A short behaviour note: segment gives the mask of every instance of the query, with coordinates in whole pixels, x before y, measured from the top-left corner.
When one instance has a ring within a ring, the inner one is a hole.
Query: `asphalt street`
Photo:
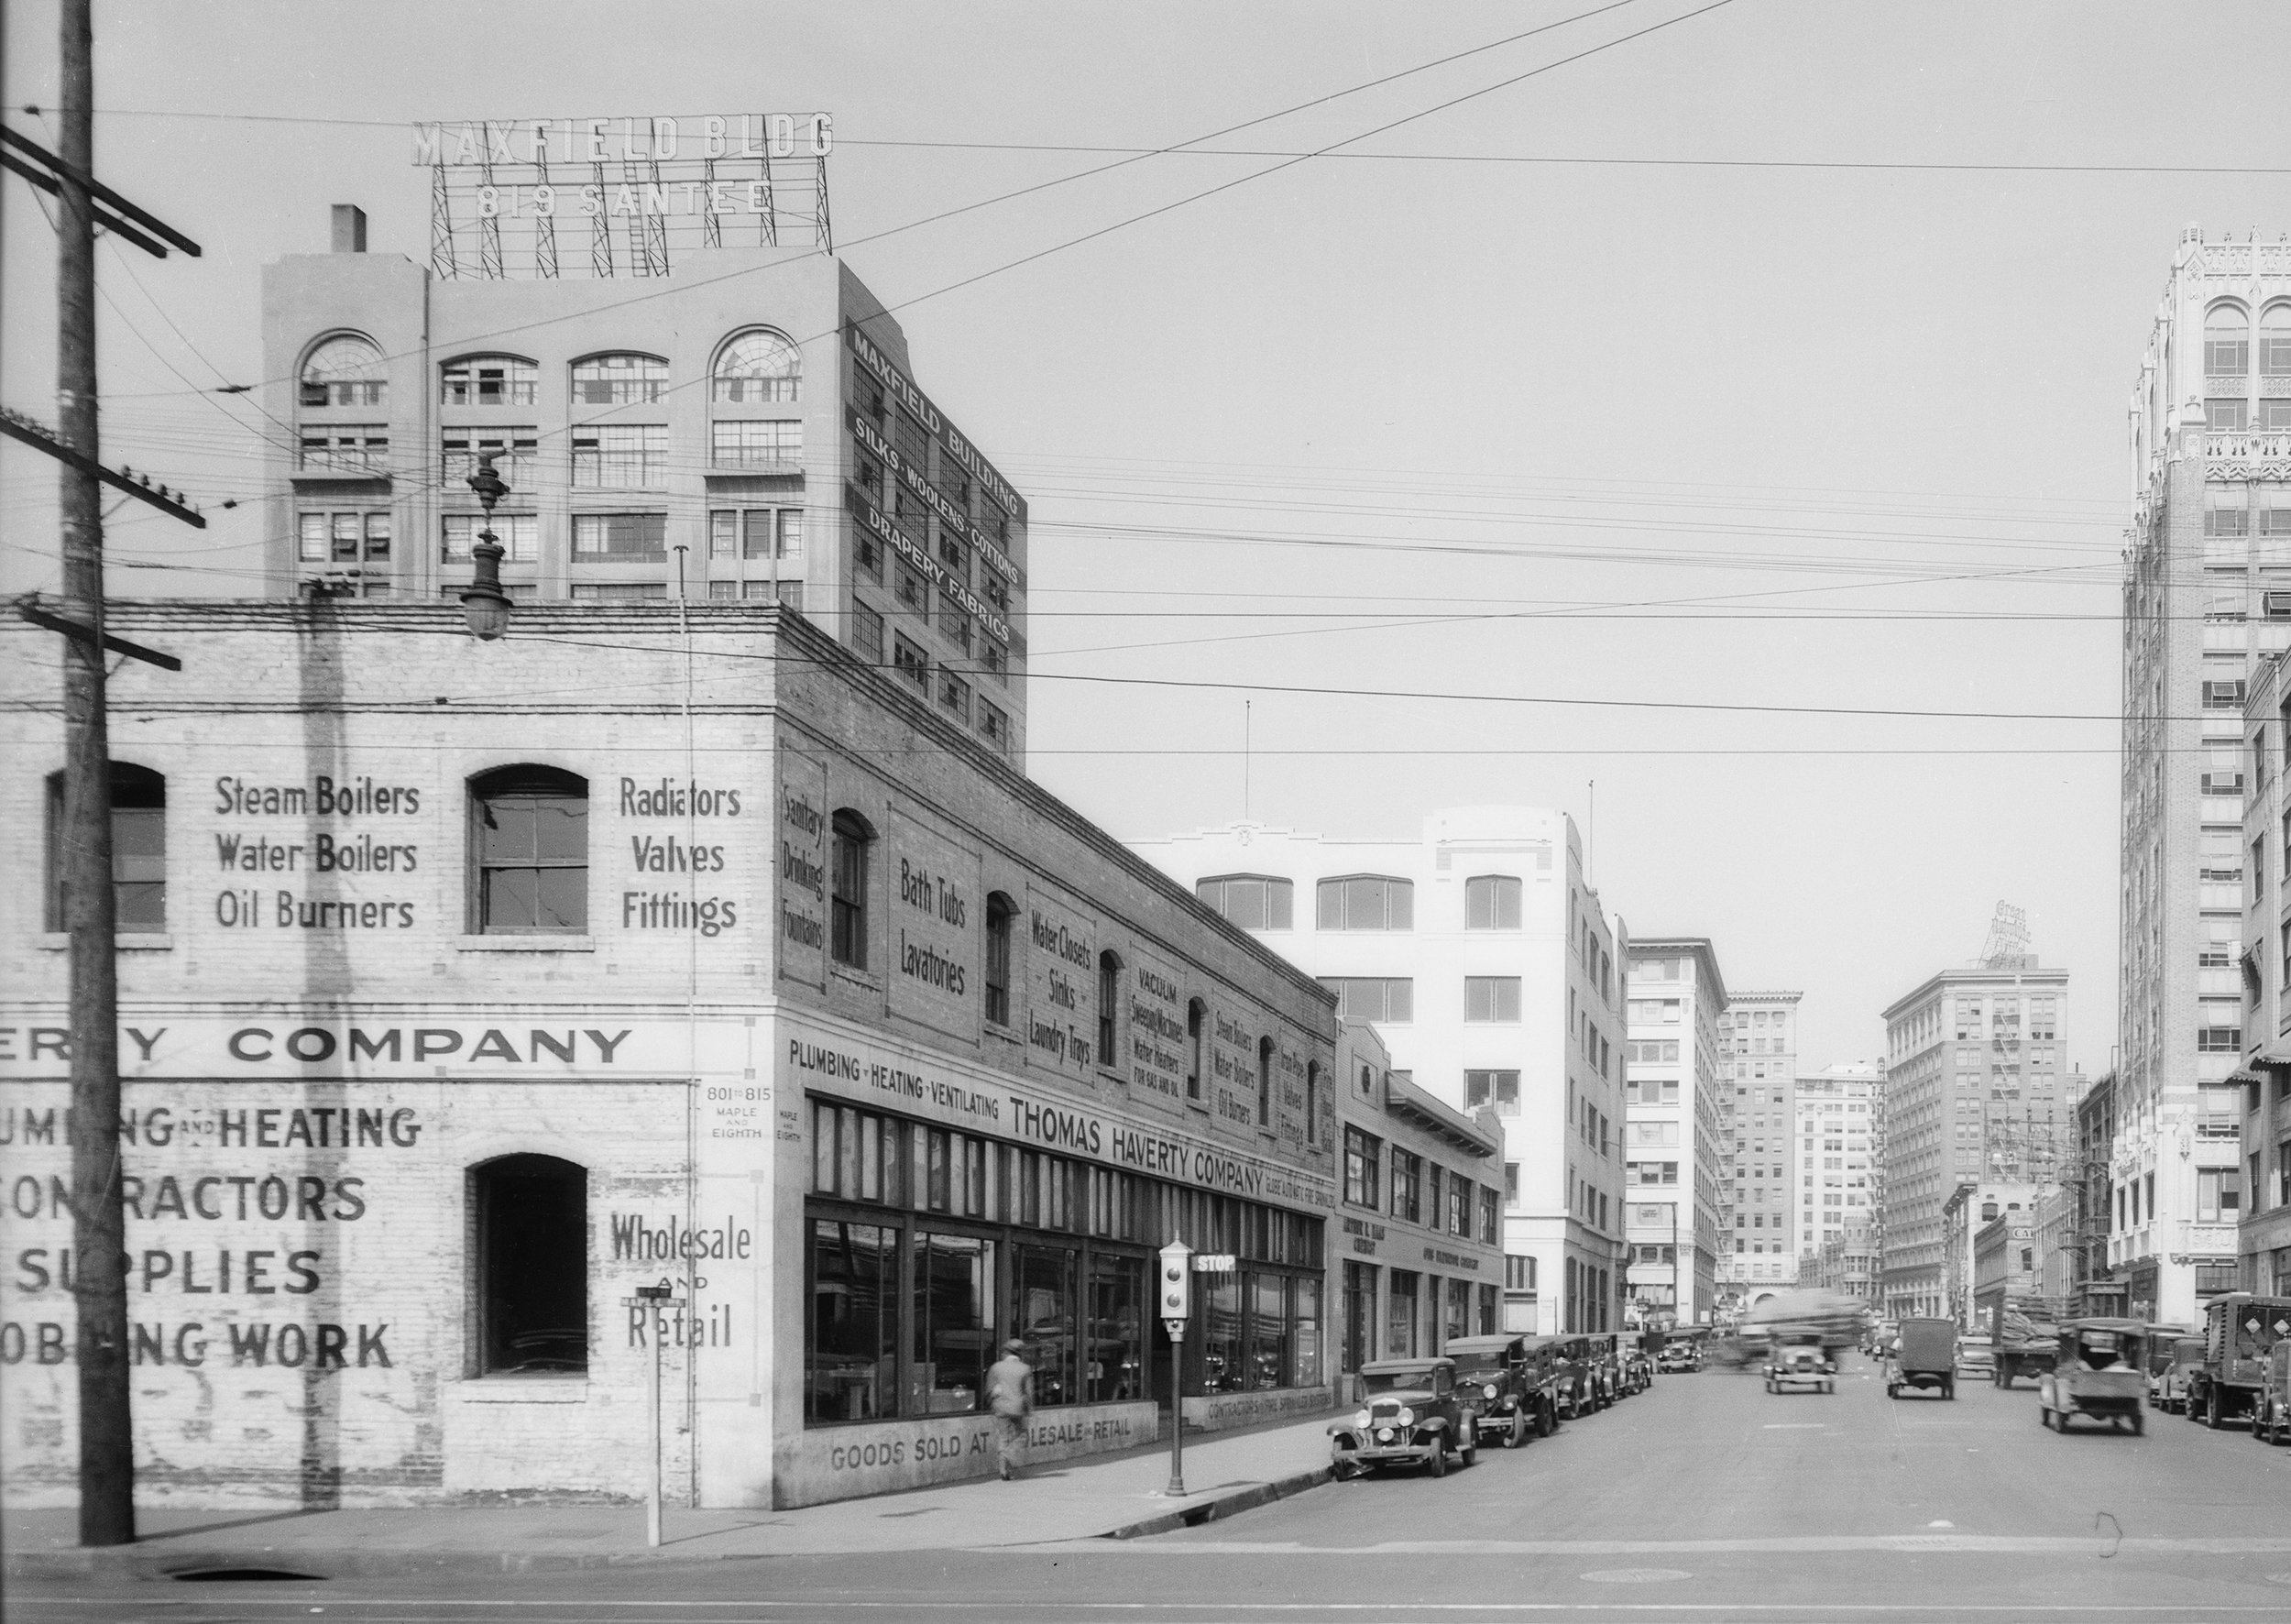
[[[2291,1619],[2291,1452],[2152,1413],[2144,1439],[2094,1427],[2060,1437],[2039,1428],[2034,1393],[1965,1384],[1953,1403],[1917,1396],[1889,1402],[1868,1363],[1850,1358],[1836,1394],[1767,1395],[1754,1377],[1714,1371],[1661,1377],[1653,1389],[1517,1452],[1485,1450],[1476,1466],[1434,1482],[1413,1473],[1328,1486],[1206,1527],[1148,1539],[844,1557],[779,1558],[511,1576],[366,1578],[319,1583],[189,1584],[163,1579],[24,1583],[11,1587],[8,1614],[15,1620],[356,1620],[362,1624],[466,1624],[469,1620],[658,1621],[1025,1619],[1111,1620],[1520,1619]]]

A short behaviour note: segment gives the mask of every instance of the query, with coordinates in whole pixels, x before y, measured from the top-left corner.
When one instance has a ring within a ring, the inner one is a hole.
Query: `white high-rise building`
[[[1801,1283],[1824,1283],[1839,1289],[1847,1283],[1825,1276],[1821,1264],[1830,1246],[1842,1245],[1852,1257],[1871,1260],[1874,1220],[1881,1184],[1882,1076],[1873,1062],[1849,1062],[1799,1076],[1795,1082],[1798,1259]],[[1864,1267],[1854,1278],[1852,1295],[1874,1297],[1872,1271]]]
[[[1730,1245],[1720,1220],[1730,1144],[1723,1128],[1731,1085],[1719,1036],[1728,1004],[1726,991],[1711,942],[1703,938],[1650,938],[1628,941],[1626,1184],[1629,1300],[1641,1321],[1685,1325],[1710,1324],[1715,1317],[1721,1248]]]
[[[1338,992],[1342,1017],[1373,1023],[1398,1074],[1466,1111],[1492,1105],[1505,1129],[1505,1326],[1546,1333],[1620,1329],[1625,1285],[1625,1064],[1621,938],[1584,874],[1577,832],[1562,812],[1492,806],[1433,811],[1417,834],[1389,839],[1340,839],[1246,822],[1132,845],[1140,854],[1193,886],[1200,899]]]
[[[1795,991],[1736,992],[1720,1032],[1722,1049],[1730,1052],[1731,1087],[1722,1092],[1722,1134],[1726,1142],[1727,1203],[1721,1222],[1731,1227],[1730,1245],[1722,1249],[1719,1274],[1722,1295],[1738,1307],[1796,1281],[1800,1201],[1797,1159],[1792,1151],[1795,1120],[1796,1022],[1803,993]]]

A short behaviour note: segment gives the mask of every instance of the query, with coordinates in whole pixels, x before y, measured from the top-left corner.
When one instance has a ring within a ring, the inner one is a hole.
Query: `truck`
[[[2291,1336],[2291,1298],[2236,1292],[2210,1300],[2204,1313],[2205,1361],[2190,1377],[2187,1414],[2215,1431],[2227,1421],[2250,1415],[2262,1390],[2265,1367],[2274,1344]]]
[[[2011,1388],[2018,1377],[2037,1377],[2054,1366],[2058,1349],[2058,1334],[2049,1305],[2040,1300],[2004,1296],[1992,1304],[1987,1326],[1993,1354],[1993,1380],[1999,1388]]]

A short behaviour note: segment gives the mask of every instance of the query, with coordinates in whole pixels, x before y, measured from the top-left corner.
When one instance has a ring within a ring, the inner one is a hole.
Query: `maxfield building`
[[[769,275],[617,305],[590,284],[431,286],[421,268],[347,254],[274,269],[267,318],[305,448],[280,499],[272,599],[115,606],[113,631],[181,658],[180,674],[132,664],[112,684],[135,1418],[140,1492],[174,1503],[425,1504],[501,1497],[627,1498],[645,1483],[647,1363],[663,1353],[671,1497],[700,1506],[789,1507],[991,1471],[981,1375],[1003,1338],[1022,1338],[1037,1370],[1039,1459],[1151,1441],[1175,1387],[1190,1420],[1211,1427],[1326,1404],[1332,1389],[1329,1257],[1338,1185],[1335,1002],[1330,993],[1017,773],[1016,620],[1024,566],[1018,505],[908,379],[899,332],[832,258],[784,268],[751,250]],[[1,1467],[17,1502],[68,1502],[75,1492],[64,956],[53,877],[61,730],[52,649],[26,626],[6,634],[11,842],[1,888],[0,1166],[11,1226],[0,1350]],[[543,428],[501,515],[532,491],[530,586],[500,642],[473,642],[450,596],[462,574],[461,437],[515,415]],[[1147,1260],[1173,1234],[1220,1256],[1180,1361],[1149,1311]],[[1468,1195],[1474,1237],[1417,1242],[1412,1267],[1485,1281],[1485,1200]],[[353,412],[387,423],[388,458],[356,470],[312,463]],[[1417,1109],[1407,1133],[1451,1140],[1443,1197],[1473,1191],[1470,1120]],[[800,422],[802,456],[724,466],[755,423]],[[641,430],[632,450],[585,429],[592,405]],[[685,601],[647,602],[674,580],[667,545],[685,545]],[[666,1283],[666,1308],[638,1308],[636,1287]],[[668,462],[646,448],[663,401]]]

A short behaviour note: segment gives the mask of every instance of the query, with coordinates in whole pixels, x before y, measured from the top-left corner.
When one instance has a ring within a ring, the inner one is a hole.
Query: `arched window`
[[[534,405],[537,399],[537,366],[532,360],[511,356],[479,356],[463,357],[444,363],[441,368],[441,403],[449,406],[482,407]]]
[[[2205,372],[2208,378],[2242,378],[2249,372],[2250,331],[2248,313],[2239,304],[2225,302],[2213,306],[2207,313],[2204,329]]]
[[[585,1372],[588,1364],[586,1170],[577,1164],[543,1154],[503,1157],[472,1169],[470,1180],[476,1242],[477,1327],[476,1375]]]
[[[475,934],[582,935],[588,931],[588,781],[574,774],[545,766],[514,765],[470,780],[471,854],[470,928]]]
[[[146,934],[165,932],[166,855],[165,828],[166,780],[162,774],[144,767],[114,761],[110,768],[113,886],[116,933]],[[58,932],[70,928],[65,887],[66,816],[65,774],[60,771],[48,776],[46,802],[46,929]]]
[[[791,341],[777,332],[759,328],[737,335],[719,350],[712,373],[712,397],[718,402],[747,404],[796,401],[799,398],[802,366],[800,353]]]
[[[629,405],[660,401],[668,379],[668,364],[664,358],[640,353],[614,353],[589,357],[574,363],[572,369],[573,403],[577,407]]]
[[[1117,955],[1109,949],[1102,952],[1099,958],[1097,999],[1098,1019],[1098,1064],[1103,1068],[1112,1068],[1117,1065],[1118,1018],[1122,964]]]
[[[379,406],[387,403],[386,367],[381,352],[372,341],[357,335],[341,334],[328,338],[316,345],[304,360],[300,376],[300,404],[306,408]]]
[[[1274,1040],[1268,1037],[1259,1039],[1257,1060],[1257,1109],[1256,1119],[1259,1125],[1270,1125],[1272,1118],[1272,1085],[1275,1048]]]
[[[1292,927],[1292,883],[1286,879],[1255,875],[1238,874],[1205,878],[1196,883],[1196,898],[1240,928],[1286,930]]]
[[[1198,1101],[1203,1097],[1203,1054],[1207,1015],[1206,1005],[1199,998],[1189,1001],[1188,1010],[1188,1051],[1187,1098]]]
[[[1008,895],[997,891],[989,894],[986,906],[985,1015],[988,1021],[1002,1027],[1011,1026],[1012,929],[1016,907]]]
[[[1323,930],[1412,930],[1413,882],[1387,876],[1365,875],[1320,881],[1317,886],[1316,927]]]
[[[2291,302],[2277,302],[2267,307],[2261,317],[2259,370],[2263,376],[2278,377],[2291,376]]]
[[[868,961],[868,918],[869,854],[874,836],[871,826],[855,810],[839,809],[832,818],[831,894],[831,955],[836,961],[864,971]]]

